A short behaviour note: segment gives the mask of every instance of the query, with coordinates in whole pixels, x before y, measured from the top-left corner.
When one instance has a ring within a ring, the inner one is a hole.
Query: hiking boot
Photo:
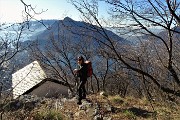
[[[78,101],[77,104],[80,105],[83,103],[80,101]]]
[[[86,99],[86,97],[82,97],[82,99]]]
[[[83,94],[82,99],[86,99],[86,95],[84,95]]]

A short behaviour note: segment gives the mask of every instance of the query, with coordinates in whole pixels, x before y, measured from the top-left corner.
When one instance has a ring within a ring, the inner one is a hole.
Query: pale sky
[[[36,15],[35,18],[40,19],[62,19],[67,16],[68,16],[75,20],[80,20],[79,16],[80,16],[79,12],[74,8],[75,7],[66,1],[68,0],[23,0],[25,3],[29,5],[30,4],[33,6],[31,7],[36,7],[36,12],[40,12],[43,10],[47,10],[47,11],[39,15]],[[7,22],[5,23],[14,22],[22,22],[23,17],[22,16],[22,11],[24,10],[24,6],[23,5],[20,1],[21,0],[0,0],[0,23]],[[101,8],[103,8],[103,10],[99,10],[102,12],[103,15],[106,10],[106,8],[101,3]]]

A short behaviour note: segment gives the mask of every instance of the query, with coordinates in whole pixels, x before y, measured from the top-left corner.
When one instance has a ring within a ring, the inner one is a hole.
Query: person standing
[[[81,56],[78,57],[78,62],[79,68],[76,73],[77,73],[77,75],[80,79],[80,83],[77,90],[78,99],[77,97],[78,101],[77,104],[80,104],[78,105],[82,104],[81,100],[84,99],[86,99],[86,90],[85,86],[87,79],[88,75],[87,77],[88,72],[87,68],[87,64],[85,64],[85,61],[83,57]]]

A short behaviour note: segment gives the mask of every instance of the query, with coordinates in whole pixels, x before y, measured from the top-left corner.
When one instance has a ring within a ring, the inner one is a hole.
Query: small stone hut
[[[68,95],[68,86],[62,81],[54,79],[48,78],[46,74],[40,65],[37,61],[35,61],[33,62],[19,70],[13,74],[12,75],[12,80],[13,98],[15,99],[20,96],[25,94],[36,95],[40,97],[57,97],[61,95],[65,97],[69,96]]]

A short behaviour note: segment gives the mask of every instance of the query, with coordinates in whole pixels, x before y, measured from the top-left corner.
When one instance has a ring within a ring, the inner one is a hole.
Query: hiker
[[[75,71],[77,75],[80,79],[80,83],[77,90],[78,99],[77,97],[78,101],[77,104],[80,104],[78,105],[82,104],[81,100],[84,99],[86,99],[86,91],[85,86],[87,79],[88,75],[87,77],[88,70],[87,69],[87,63],[86,65],[84,59],[81,55],[80,57],[79,55],[78,60],[79,69]]]

